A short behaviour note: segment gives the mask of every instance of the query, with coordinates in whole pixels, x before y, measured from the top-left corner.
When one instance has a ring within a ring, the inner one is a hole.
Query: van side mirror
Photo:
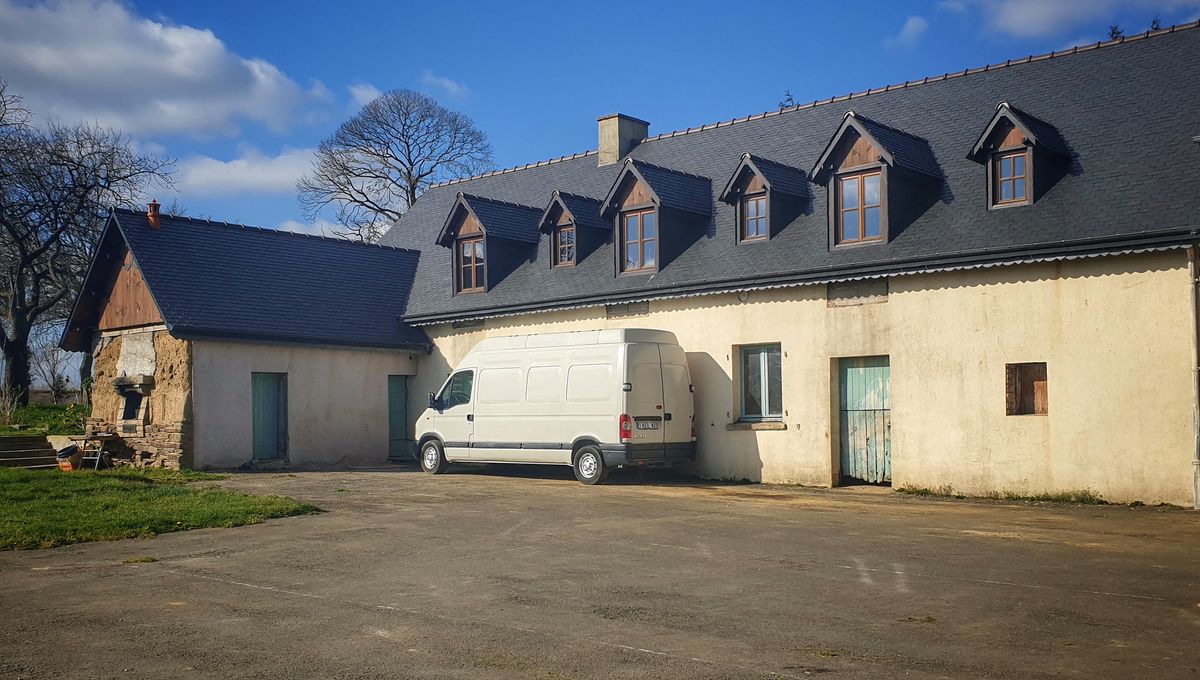
[[[437,397],[435,393],[431,392],[428,395],[428,402],[429,408],[435,409],[439,411],[439,412],[443,410],[443,405],[441,400]]]

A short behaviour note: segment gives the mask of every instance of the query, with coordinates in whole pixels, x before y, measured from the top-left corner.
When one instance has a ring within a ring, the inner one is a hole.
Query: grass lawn
[[[83,430],[83,423],[88,414],[88,407],[78,404],[56,405],[43,405],[31,404],[26,406],[18,407],[12,419],[13,424],[23,426],[18,429],[10,425],[0,424],[0,436],[11,435],[64,435],[81,434]]]
[[[271,518],[318,512],[316,506],[279,496],[259,496],[195,485],[199,481],[219,479],[221,475],[184,471],[118,469],[95,472],[84,471],[65,473],[55,470],[29,470],[0,468],[0,550],[43,548],[79,542],[153,536],[157,534],[196,528],[237,526],[258,523]]]

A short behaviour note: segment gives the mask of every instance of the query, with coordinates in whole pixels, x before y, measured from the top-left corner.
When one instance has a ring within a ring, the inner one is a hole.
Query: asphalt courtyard
[[[464,470],[433,478],[403,467],[373,470],[234,474],[220,485],[253,492],[284,494],[315,502],[328,512],[235,529],[214,529],[40,551],[0,553],[0,677],[17,678],[979,678],[1200,678],[1200,514],[1176,509],[1028,505],[915,498],[874,490],[822,490],[690,483],[623,474],[601,487],[583,487],[562,468]],[[123,559],[154,556],[155,563],[125,564]]]

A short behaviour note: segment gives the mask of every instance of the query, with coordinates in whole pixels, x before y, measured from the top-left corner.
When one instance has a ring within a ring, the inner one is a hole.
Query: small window
[[[741,393],[741,420],[748,421],[781,420],[783,415],[782,402],[782,380],[781,349],[779,344],[741,347],[740,351]]]
[[[486,284],[485,246],[483,238],[461,239],[458,245],[457,255],[459,292],[473,292],[484,291]]]
[[[877,241],[882,239],[882,227],[881,172],[876,171],[838,177],[837,182],[837,244],[847,244]]]
[[[623,213],[621,221],[622,262],[621,271],[627,273],[653,271],[657,263],[657,235],[656,214],[654,210]]]
[[[573,225],[559,226],[555,231],[554,248],[554,266],[559,267],[573,266],[575,264],[576,250],[576,231]]]
[[[140,417],[140,413],[143,395],[134,391],[127,391],[124,395],[122,414],[122,420],[138,420]]]
[[[473,382],[473,371],[461,371],[453,375],[447,383],[439,396],[443,403],[445,408],[450,408],[455,406],[469,404],[471,400],[471,394]]]
[[[742,231],[741,236],[743,241],[759,240],[767,238],[768,234],[767,201],[765,193],[745,197],[742,202]]]
[[[993,175],[994,179],[993,194],[993,204],[998,205],[1014,205],[1028,203],[1027,180],[1027,155],[1025,149],[1012,152],[1006,152],[995,155],[993,161]]]
[[[1048,415],[1047,366],[1043,361],[1036,363],[1006,364],[1007,415]]]

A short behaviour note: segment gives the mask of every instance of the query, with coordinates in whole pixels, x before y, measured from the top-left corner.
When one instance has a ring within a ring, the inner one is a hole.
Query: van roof
[[[593,345],[638,342],[669,344],[678,345],[676,335],[672,332],[654,329],[622,328],[620,329],[605,329],[493,337],[482,340],[472,351],[506,349]]]

